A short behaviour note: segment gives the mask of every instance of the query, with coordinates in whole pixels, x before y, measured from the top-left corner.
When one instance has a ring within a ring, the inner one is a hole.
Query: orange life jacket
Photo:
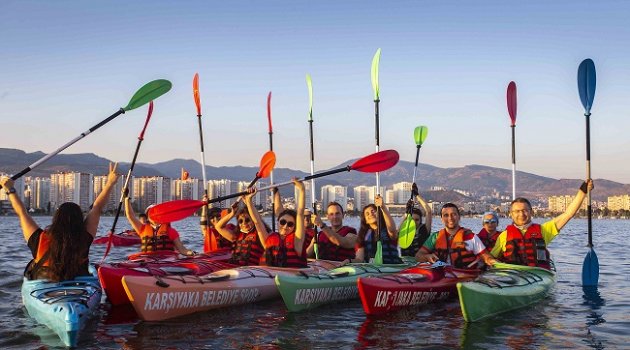
[[[448,237],[449,235],[445,228],[441,230],[438,233],[435,245],[435,252],[439,259],[444,262],[448,261],[449,253],[452,267],[466,269],[470,263],[476,260],[476,256],[474,253],[467,250],[464,241],[474,238],[474,234],[471,230],[460,228],[449,243]]]
[[[171,251],[175,249],[174,243],[169,237],[169,233],[172,229],[169,224],[163,224],[158,226],[154,229],[150,224],[144,224],[139,235],[141,238],[141,252],[153,252],[161,250],[166,250]]]
[[[520,265],[524,265],[541,267],[547,269],[551,269],[551,264],[550,255],[546,247],[546,244],[541,232],[541,226],[538,224],[530,224],[524,235],[515,225],[509,225],[506,229],[507,233],[506,242],[506,250],[500,260],[503,262]]]
[[[331,242],[328,238],[324,232],[320,232],[318,236],[318,258],[320,259],[338,261],[343,261],[347,259],[355,259],[355,252],[354,248],[344,248],[337,245]],[[357,234],[355,229],[351,227],[346,226],[342,226],[337,232],[340,236],[344,237],[348,234]]]
[[[273,232],[267,237],[263,263],[268,266],[285,267],[307,267],[307,262],[304,248],[300,256],[295,249],[295,234],[294,232],[282,237],[277,232]]]
[[[231,242],[220,235],[216,228],[208,226],[205,230],[204,239],[204,253],[213,252],[218,250],[222,248],[227,248],[232,246],[232,242]],[[235,231],[235,226],[232,224],[227,224],[226,228],[231,231]]]

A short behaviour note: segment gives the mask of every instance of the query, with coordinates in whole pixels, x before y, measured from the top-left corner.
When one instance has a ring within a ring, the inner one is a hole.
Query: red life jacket
[[[226,239],[213,227],[207,226],[204,235],[204,253],[213,252],[222,248],[232,247],[232,242]],[[233,232],[236,228],[233,224],[228,224],[224,227],[229,230]]]
[[[263,256],[264,250],[258,236],[256,229],[252,227],[252,230],[248,232],[239,232],[238,238],[233,242],[233,246],[231,263],[243,266],[254,265],[259,265],[261,257]]]
[[[305,251],[305,245],[303,245],[302,254],[299,256],[295,249],[295,234],[294,232],[282,237],[276,232],[272,232],[267,238],[265,245],[266,247],[262,263],[267,266],[286,267],[307,267],[307,263]]]
[[[524,235],[517,227],[512,224],[506,228],[507,233],[506,242],[506,249],[503,255],[500,259],[503,262],[520,265],[524,265],[541,267],[547,269],[551,269],[551,264],[550,255],[541,232],[541,226],[538,224],[531,224],[528,228]]]
[[[318,258],[320,259],[338,261],[343,261],[347,259],[355,259],[355,252],[354,248],[344,248],[339,246],[335,244],[330,241],[325,233],[320,232],[318,236]],[[355,229],[351,227],[346,226],[342,226],[337,232],[340,236],[344,237],[348,234],[357,234]]]
[[[477,235],[488,250],[491,250],[494,246],[498,237],[502,231],[500,230],[496,230],[494,234],[491,237],[485,228],[481,228],[483,229]]]
[[[161,250],[173,251],[175,248],[174,243],[169,237],[169,233],[172,229],[169,224],[163,224],[158,226],[154,229],[150,224],[144,224],[139,235],[141,239],[141,252],[153,252]]]
[[[446,262],[450,253],[450,260],[453,267],[462,269],[471,268],[468,265],[477,259],[474,253],[467,250],[464,241],[474,238],[474,234],[472,231],[460,227],[449,244],[448,239],[449,233],[444,229],[440,230],[438,233],[435,245],[435,253],[441,261]]]

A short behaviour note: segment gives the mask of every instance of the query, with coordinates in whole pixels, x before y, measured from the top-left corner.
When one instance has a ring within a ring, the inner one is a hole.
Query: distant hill
[[[420,164],[417,173],[417,183],[422,192],[428,195],[427,199],[439,201],[462,201],[468,198],[450,190],[459,189],[470,193],[470,197],[475,198],[491,195],[494,190],[505,195],[511,195],[511,170],[479,165],[469,165],[457,168],[441,168],[426,164]],[[518,194],[530,198],[539,198],[554,195],[574,195],[583,179],[555,179],[524,172],[517,171],[517,184]],[[29,173],[30,176],[47,176],[58,171],[76,171],[92,173],[98,175],[107,173],[109,160],[90,153],[83,154],[59,154]],[[178,179],[182,167],[189,171],[191,177],[202,178],[200,162],[189,159],[174,159],[154,164],[142,163],[135,164],[134,176],[164,176]],[[0,148],[0,172],[12,174],[16,173],[45,155],[41,152],[28,153],[15,149]],[[351,171],[328,176],[316,180],[318,194],[321,186],[330,184],[337,185],[342,184],[349,187],[349,195],[353,197],[352,188],[356,186],[374,184],[374,174]],[[219,179],[224,178],[242,181],[251,181],[259,167],[245,167],[241,166],[221,167],[206,166],[207,179]],[[395,167],[381,173],[381,183],[386,187],[401,181],[411,181],[415,163],[401,160]],[[610,195],[630,194],[630,185],[602,179],[596,179],[593,199],[604,200]],[[274,182],[288,181],[293,177],[304,177],[309,173],[286,168],[276,168],[274,172]],[[442,186],[450,191],[426,192],[431,186]],[[120,163],[119,168],[122,174],[129,170],[129,163]],[[353,163],[357,159],[351,159],[332,168],[339,168]],[[290,187],[283,190],[284,196],[292,192]]]

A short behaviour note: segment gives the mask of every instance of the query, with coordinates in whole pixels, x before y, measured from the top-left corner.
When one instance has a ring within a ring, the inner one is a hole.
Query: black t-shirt
[[[83,253],[82,252],[83,261],[80,265],[79,274],[83,276],[90,275],[89,270],[89,262],[88,257],[89,253],[89,249],[93,240],[92,235],[85,231],[83,242],[84,242]],[[27,245],[31,251],[34,260],[36,256],[37,256],[39,243],[42,235],[45,231],[39,228],[30,236]],[[33,259],[27,267],[25,273],[26,276],[32,279],[43,278],[47,278],[47,267],[43,266],[38,269],[39,271],[31,271],[35,266],[35,263]]]

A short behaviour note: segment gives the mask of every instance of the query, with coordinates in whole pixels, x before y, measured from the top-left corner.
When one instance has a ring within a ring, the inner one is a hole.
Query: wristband
[[[207,220],[201,220],[200,223],[201,226],[207,226],[208,223]]]
[[[14,194],[16,193],[16,189],[13,187],[12,187],[5,192],[8,197],[10,194]]]
[[[587,183],[585,182],[583,182],[580,187],[579,190],[586,194],[588,189]]]
[[[324,223],[321,223],[323,224],[319,226],[319,229],[322,230],[328,226]]]

